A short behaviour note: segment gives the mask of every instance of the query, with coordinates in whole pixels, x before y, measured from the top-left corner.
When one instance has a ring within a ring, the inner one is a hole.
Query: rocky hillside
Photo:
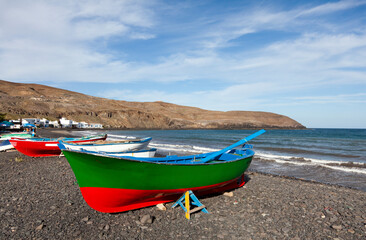
[[[196,129],[200,128],[215,129],[275,128],[298,129],[305,127],[289,117],[272,113],[265,112],[243,111],[231,111],[225,112],[204,110],[199,108],[189,107],[162,102],[132,102],[112,100],[90,96],[74,92],[36,84],[32,84],[14,83],[0,80],[0,113],[6,113],[7,118],[16,118],[23,117],[42,118],[44,117],[53,120],[63,117],[77,121],[83,121],[91,123],[101,123],[106,127],[136,129]]]

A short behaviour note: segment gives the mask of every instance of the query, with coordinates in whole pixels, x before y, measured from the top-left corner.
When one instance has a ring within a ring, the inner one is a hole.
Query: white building
[[[25,124],[27,123],[35,125],[41,127],[49,127],[60,128],[58,127],[65,128],[79,128],[83,129],[88,128],[95,128],[102,129],[103,125],[99,123],[90,123],[90,124],[86,122],[78,122],[71,120],[65,119],[67,118],[62,117],[59,121],[51,121],[45,118],[40,119],[32,118],[25,118],[21,120],[20,119],[16,120],[10,120],[14,125],[11,126],[12,129],[20,129],[20,126]],[[20,121],[22,121],[22,124],[20,124]]]
[[[40,119],[36,118],[25,118],[23,119],[22,120],[22,124],[28,123],[31,124],[38,126],[40,125]]]
[[[42,127],[49,127],[50,121],[48,119],[44,118],[42,119],[40,119],[40,121],[39,126]],[[57,124],[58,126],[58,123]]]
[[[79,122],[77,126],[77,128],[88,128],[89,126],[89,124],[85,122]]]
[[[62,128],[72,128],[73,122],[72,120],[65,119],[64,117],[59,120],[59,121]]]
[[[9,122],[11,122],[15,125],[10,126],[11,129],[20,129],[22,124],[23,126],[24,124],[29,123],[29,122],[25,119],[20,120],[22,119],[16,119],[18,120],[9,120]]]
[[[72,122],[72,128],[78,128],[79,122],[73,121]]]
[[[102,129],[103,127],[103,125],[99,123],[90,123],[89,126],[89,128],[98,128]]]
[[[60,126],[57,120],[55,121],[49,121],[48,127],[49,126],[50,127],[59,128]]]

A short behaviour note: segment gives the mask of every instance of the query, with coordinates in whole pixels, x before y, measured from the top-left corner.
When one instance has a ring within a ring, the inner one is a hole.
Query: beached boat
[[[9,140],[12,145],[20,152],[26,155],[33,157],[58,156],[62,153],[58,145],[59,140],[74,142],[88,142],[92,141],[105,140],[107,137],[106,133],[101,135],[90,136],[78,138],[33,138],[29,139],[13,138]]]
[[[94,151],[90,151],[83,149],[78,149],[77,151],[87,152],[88,153],[95,154],[99,154],[117,157],[126,156],[138,157],[145,158],[151,158],[155,156],[157,150],[156,148],[152,148],[150,149],[137,150],[118,152],[112,152]],[[61,150],[68,149],[66,146],[66,143],[62,141],[60,141],[58,145]],[[74,150],[75,149],[70,149],[72,150]]]
[[[6,151],[11,149],[14,148],[10,142],[8,141],[10,140],[3,140],[5,141],[0,141],[0,152],[2,151]]]
[[[14,138],[22,138],[24,139],[29,138],[33,138],[34,136],[34,132],[9,132],[0,136],[0,151],[6,151],[14,148],[12,144],[10,143],[9,139]]]
[[[8,140],[15,137],[18,138],[30,138],[34,137],[34,134],[29,132],[9,132],[11,133],[6,133],[0,136],[0,140]]]
[[[69,163],[75,175],[84,199],[91,208],[103,212],[121,212],[177,200],[181,194],[188,190],[192,190],[197,195],[205,195],[241,187],[244,183],[244,173],[251,163],[254,151],[248,148],[234,149],[264,132],[262,130],[220,151],[183,157],[171,156],[156,158],[119,157],[102,154],[64,149],[61,150]]]
[[[138,150],[143,149],[147,147],[152,138],[148,137],[149,138],[137,139],[132,139],[113,141],[102,141],[86,142],[88,143],[82,142],[67,142],[63,141],[62,143],[66,149],[75,150],[80,150],[82,149],[87,151],[102,152],[122,152],[134,150]]]

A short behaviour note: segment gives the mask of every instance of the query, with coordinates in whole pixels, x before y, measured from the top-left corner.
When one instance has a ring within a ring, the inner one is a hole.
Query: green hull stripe
[[[210,185],[231,180],[238,177],[249,167],[252,157],[229,162],[197,165],[188,165],[160,164],[119,159],[67,151],[63,151],[64,154],[71,166],[73,170],[80,187],[97,187],[144,190],[165,189],[175,189],[197,187]]]

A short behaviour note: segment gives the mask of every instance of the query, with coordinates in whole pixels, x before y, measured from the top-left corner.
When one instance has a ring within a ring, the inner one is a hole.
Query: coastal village
[[[63,117],[58,120],[52,121],[45,118],[40,119],[38,118],[23,118],[14,120],[10,120],[1,124],[0,125],[1,129],[6,130],[11,130],[13,131],[20,130],[24,127],[32,127],[55,128],[62,128],[85,129],[102,129],[103,125],[99,123],[88,123],[83,121],[81,122],[74,121]]]

